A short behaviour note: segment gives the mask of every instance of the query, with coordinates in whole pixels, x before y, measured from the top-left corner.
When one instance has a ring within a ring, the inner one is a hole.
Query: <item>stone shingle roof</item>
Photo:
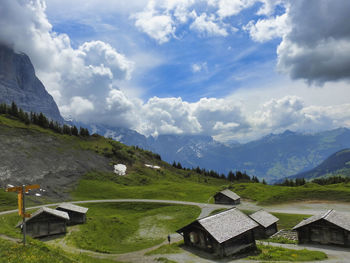
[[[197,220],[177,231],[179,233],[183,232],[183,229],[188,227],[194,223],[198,222],[210,235],[220,243],[222,243],[228,240],[246,232],[258,226],[258,224],[253,220],[236,208],[232,208],[223,212]]]
[[[350,217],[346,215],[342,214],[339,213],[332,209],[333,210],[328,210],[327,212],[315,215],[302,221],[293,228],[293,230],[295,230],[299,228],[307,225],[317,221],[323,219],[346,230],[350,232]]]
[[[266,228],[270,226],[278,221],[279,221],[279,219],[271,214],[263,210],[260,210],[250,215],[251,218],[259,224]]]
[[[56,209],[58,208],[62,208],[63,209],[72,211],[84,214],[87,213],[88,209],[88,208],[83,207],[79,206],[69,203],[63,203],[59,205]]]
[[[236,201],[236,200],[240,199],[240,196],[239,196],[235,193],[227,189],[224,190],[220,192],[218,192],[230,198],[231,199]]]

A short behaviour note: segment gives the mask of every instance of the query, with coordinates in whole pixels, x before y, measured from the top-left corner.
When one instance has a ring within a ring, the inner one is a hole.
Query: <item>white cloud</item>
[[[208,16],[206,13],[202,13],[199,17],[195,11],[191,12],[195,20],[193,22],[190,26],[190,29],[197,31],[202,34],[210,36],[227,36],[228,34],[227,30],[225,29],[224,25],[219,25],[220,21],[217,21],[216,17],[213,14]]]
[[[61,113],[65,115],[66,116],[75,116],[73,117],[80,119],[85,117],[83,116],[90,113],[95,109],[93,103],[87,99],[78,96],[74,96],[76,97],[71,98],[70,103],[61,107]]]
[[[73,49],[68,35],[55,33],[45,14],[45,4],[41,0],[26,2],[10,0],[3,0],[0,12],[0,39],[17,50],[27,53],[32,60],[39,76],[55,99],[64,115],[73,117],[83,121],[135,129],[146,135],[153,135],[170,133],[181,134],[207,134],[223,141],[231,139],[248,140],[272,132],[282,131],[288,129],[299,131],[311,131],[334,128],[344,126],[350,127],[349,93],[348,84],[326,86],[321,90],[316,92],[304,86],[300,88],[295,85],[289,85],[288,89],[277,91],[264,87],[254,90],[255,99],[246,94],[237,94],[224,98],[203,98],[194,102],[188,102],[178,98],[162,98],[154,97],[144,102],[139,99],[127,95],[127,81],[131,79],[134,69],[140,66],[107,43],[100,41],[89,41]],[[315,13],[324,10],[312,9],[314,1],[300,1],[280,16],[270,17],[272,9],[282,1],[261,0],[262,5],[258,12],[270,16],[250,24],[249,31],[255,41],[266,41],[275,37],[284,37],[278,51],[278,67],[296,78],[302,78],[312,81],[321,81],[347,79],[349,74],[350,48],[348,34],[348,27],[341,27],[337,18],[331,21],[332,15],[326,15],[323,21],[311,21],[302,9]],[[211,1],[217,8],[216,13],[191,13],[195,8],[194,1],[154,1],[147,8],[133,17],[137,26],[159,42],[164,43],[175,35],[177,25],[191,24],[190,29],[208,35],[218,35],[223,36],[230,33],[230,29],[219,19],[232,15],[252,5],[253,1],[237,1],[228,3],[230,9],[218,11],[223,1]],[[191,68],[193,72],[208,71],[206,62],[196,62]],[[329,9],[339,12],[344,21],[345,13],[337,3]],[[143,64],[160,62],[151,61],[152,55],[140,58]],[[122,90],[117,87],[118,83],[124,83]],[[321,7],[328,9],[323,1]],[[344,10],[349,5],[343,5]],[[334,89],[338,95],[333,95]]]
[[[243,28],[244,30],[249,31],[251,38],[255,41],[260,42],[264,42],[275,38],[284,36],[288,31],[288,28],[286,24],[287,14],[282,14],[284,15],[274,17],[274,18],[263,19],[259,19],[257,22],[251,21],[245,26]]]
[[[93,110],[96,115],[103,113],[111,116],[116,112],[107,112],[103,106],[111,90],[115,89],[114,84],[116,80],[130,79],[134,66],[132,62],[108,44],[101,41],[92,41],[84,43],[76,49],[71,46],[69,36],[52,32],[52,27],[45,14],[45,2],[38,0],[29,2],[4,0],[0,12],[0,22],[2,30],[0,32],[0,40],[13,47],[18,51],[24,52],[29,55],[39,77],[43,82],[48,91],[52,94],[60,109],[64,115],[87,120]]]
[[[211,1],[211,5],[212,3],[218,7],[218,11],[217,12],[220,17],[223,18],[239,14],[241,11],[252,6],[258,0],[220,0],[216,1]]]
[[[204,62],[200,63],[195,63],[191,65],[191,69],[193,73],[197,73],[203,71],[207,72],[208,70],[207,62]]]
[[[167,42],[173,35],[174,37],[176,26],[175,28],[174,22],[172,18],[169,14],[161,14],[156,11],[155,3],[154,1],[150,1],[147,6],[147,8],[143,11],[137,13],[130,17],[135,18],[135,26],[156,40],[161,44]]]

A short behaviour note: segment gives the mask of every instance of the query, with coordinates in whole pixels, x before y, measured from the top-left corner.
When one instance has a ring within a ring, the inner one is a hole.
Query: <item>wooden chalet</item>
[[[271,214],[263,210],[260,210],[256,212],[250,215],[250,216],[253,220],[259,224],[259,227],[255,228],[254,230],[255,238],[258,239],[263,238],[267,238],[277,232],[277,223],[279,219]]]
[[[350,217],[343,214],[339,213],[334,210],[330,210],[324,213],[316,215],[302,221],[292,229],[297,231],[299,243],[315,243],[331,245],[339,245],[341,246],[350,247]]]
[[[86,221],[86,214],[88,210],[88,208],[83,207],[71,204],[72,203],[62,203],[55,209],[57,210],[67,212],[69,216],[70,220],[68,221],[68,225],[81,224],[85,223]]]
[[[200,219],[198,219],[186,226],[176,231],[183,235],[185,245],[191,247],[197,248],[213,254],[220,257],[229,256],[244,250],[255,249],[256,245],[253,230],[259,225],[254,221],[236,208],[232,208],[223,212]]]
[[[30,218],[25,218],[26,224],[26,234],[34,238],[54,235],[59,234],[66,234],[66,226],[69,219],[69,215],[65,212],[52,209],[51,208],[43,207],[38,210],[32,214]],[[16,227],[20,227],[23,225],[21,221]]]
[[[223,204],[232,205],[236,205],[240,204],[240,196],[239,196],[235,193],[227,189],[217,193],[214,195],[215,203],[216,204]]]

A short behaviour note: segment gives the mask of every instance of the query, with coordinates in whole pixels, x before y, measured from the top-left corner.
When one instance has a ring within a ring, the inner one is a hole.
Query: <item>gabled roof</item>
[[[69,216],[67,212],[65,212],[53,209],[47,207],[43,207],[41,208],[32,214],[30,218],[26,218],[25,221],[26,222],[27,222],[38,216],[43,213],[47,213],[64,219],[67,220],[69,220]],[[22,221],[18,223],[16,227],[20,226],[22,223]]]
[[[278,221],[279,221],[279,219],[271,214],[263,210],[260,210],[250,215],[251,218],[259,224],[266,228],[270,226]]]
[[[333,210],[328,210],[327,212],[316,215],[302,221],[293,228],[293,230],[294,230],[312,223],[317,221],[323,219],[346,230],[350,232],[350,217],[346,215],[342,214],[339,213],[332,209]]]
[[[240,199],[240,196],[239,196],[235,193],[230,190],[226,189],[222,191],[221,191],[218,193],[216,195],[220,193],[228,197],[233,200],[237,200]]]
[[[199,223],[212,237],[220,243],[224,242],[258,226],[258,224],[253,220],[236,208],[232,208],[223,212],[197,220],[177,231],[179,233],[183,232],[184,229],[195,223]]]
[[[83,207],[79,206],[69,203],[63,203],[61,204],[55,209],[60,208],[67,210],[76,212],[84,214],[87,213],[88,209],[88,208]]]

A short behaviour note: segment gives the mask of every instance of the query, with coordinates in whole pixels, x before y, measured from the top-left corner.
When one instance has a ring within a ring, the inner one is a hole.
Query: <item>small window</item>
[[[194,244],[198,243],[198,236],[196,232],[191,232],[189,236],[190,236],[190,241],[193,245]]]

